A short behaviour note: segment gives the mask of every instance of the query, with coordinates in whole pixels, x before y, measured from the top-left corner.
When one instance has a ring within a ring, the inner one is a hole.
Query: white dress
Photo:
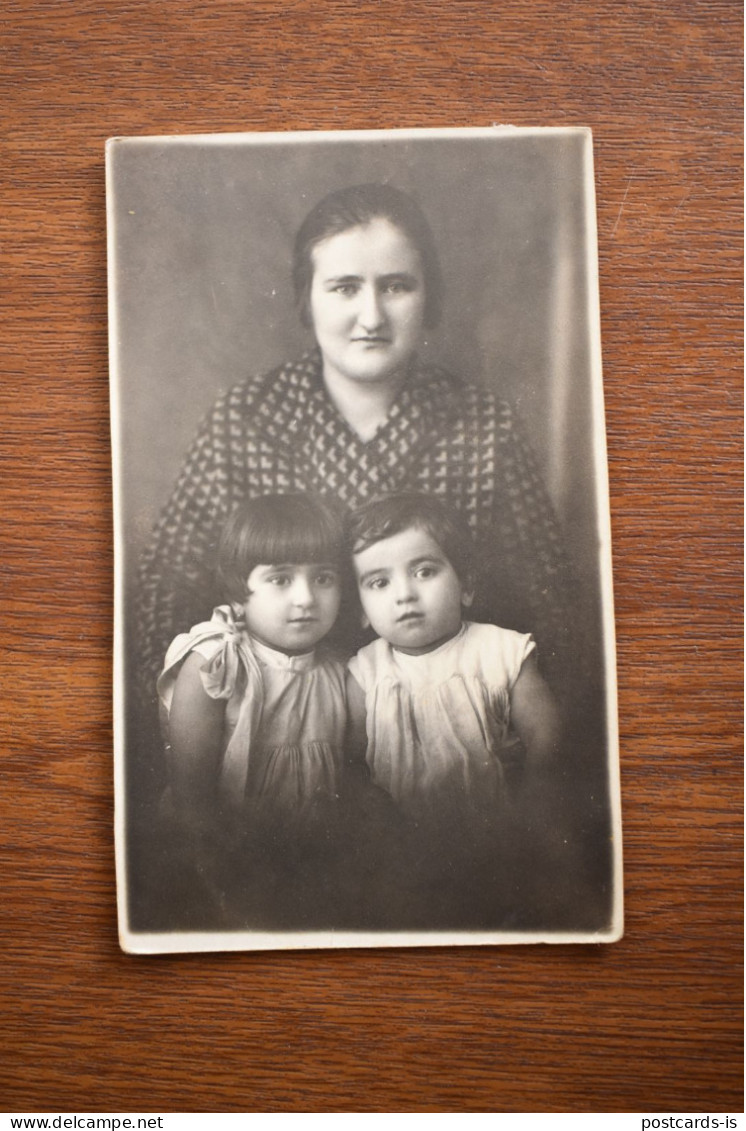
[[[158,684],[159,699],[168,717],[180,664],[193,651],[206,659],[200,673],[204,689],[211,698],[226,700],[226,706],[218,794],[229,809],[251,811],[263,820],[302,821],[318,801],[335,796],[339,788],[346,723],[345,670],[340,662],[321,658],[314,652],[290,657],[257,641],[235,620],[229,605],[215,608],[211,620],[194,626],[189,632],[176,637],[169,648]]]
[[[532,637],[491,625],[465,623],[458,635],[433,651],[422,655],[405,655],[380,638],[359,651],[348,667],[365,694],[367,723],[367,760],[374,783],[386,790],[403,810],[416,818],[451,819],[459,815],[468,820],[477,813],[493,813],[502,793],[503,755],[515,741],[510,730],[510,694],[524,662],[536,647]]]

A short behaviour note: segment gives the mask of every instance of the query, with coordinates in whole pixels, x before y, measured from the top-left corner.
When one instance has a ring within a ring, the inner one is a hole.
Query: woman
[[[295,242],[293,276],[300,317],[313,331],[317,345],[299,361],[283,364],[272,372],[247,379],[220,397],[199,431],[141,565],[137,646],[151,701],[166,648],[173,635],[204,618],[219,531],[241,499],[276,492],[311,491],[353,508],[378,495],[405,489],[436,493],[465,514],[476,536],[482,582],[477,588],[490,596],[473,617],[533,633],[549,680],[567,670],[569,577],[555,521],[530,453],[513,424],[510,409],[490,392],[417,359],[422,331],[439,322],[442,294],[441,274],[430,229],[416,202],[392,186],[371,184],[342,189],[324,198],[305,219]]]

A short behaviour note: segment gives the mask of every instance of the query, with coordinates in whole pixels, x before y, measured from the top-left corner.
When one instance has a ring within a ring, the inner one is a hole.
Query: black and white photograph
[[[602,379],[592,137],[585,128],[495,128],[113,138],[106,145],[110,360],[115,507],[115,814],[120,943],[130,953],[315,947],[614,942],[622,933],[621,833],[610,531]]]

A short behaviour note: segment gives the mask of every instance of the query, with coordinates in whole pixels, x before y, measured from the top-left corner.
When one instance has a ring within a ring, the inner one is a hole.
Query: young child
[[[373,501],[355,512],[348,525],[348,536],[364,617],[380,638],[360,650],[349,664],[348,707],[360,742],[364,742],[372,782],[388,792],[402,812],[422,830],[452,830],[455,836],[477,837],[495,824],[506,795],[505,771],[521,742],[525,750],[525,778],[539,774],[550,763],[558,741],[558,714],[550,692],[538,669],[533,637],[487,624],[469,623],[462,618],[473,600],[472,538],[462,520],[435,497],[411,493],[394,495]]]
[[[176,637],[168,650],[157,688],[166,722],[172,810],[179,826],[230,843],[247,837],[276,845],[304,836],[339,790],[346,722],[345,666],[316,650],[335,624],[341,597],[342,528],[334,513],[318,498],[298,494],[265,496],[245,503],[231,516],[223,532],[218,551],[218,575],[229,602],[214,608],[211,619]]]

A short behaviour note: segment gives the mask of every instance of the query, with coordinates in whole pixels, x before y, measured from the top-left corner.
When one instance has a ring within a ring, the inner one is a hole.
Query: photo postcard
[[[592,138],[586,128],[496,128],[112,138],[106,152],[112,421],[115,506],[115,808],[119,934],[130,953],[316,947],[612,942],[622,933],[621,831],[609,507],[602,382]]]

